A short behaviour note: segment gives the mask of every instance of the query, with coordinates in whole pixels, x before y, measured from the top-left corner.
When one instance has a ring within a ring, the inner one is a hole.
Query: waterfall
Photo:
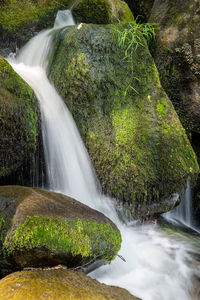
[[[186,188],[182,193],[181,198],[181,202],[177,207],[170,211],[162,215],[168,220],[168,221],[174,224],[180,225],[183,224],[183,225],[192,229],[195,231],[199,232],[199,229],[196,228],[194,223],[193,216],[192,197],[190,183],[188,179],[187,182]]]
[[[69,11],[59,13],[56,19],[55,25],[53,29],[43,31],[30,41],[25,47],[21,49],[17,56],[12,55],[8,60],[16,71],[33,89],[39,101],[41,112],[44,149],[47,168],[47,172],[51,189],[69,195],[93,208],[94,208],[104,213],[116,223],[120,230],[123,238],[122,246],[120,253],[126,259],[126,263],[117,258],[110,265],[102,267],[90,275],[102,282],[127,288],[131,293],[145,300],[186,300],[190,299],[191,280],[194,273],[194,267],[189,263],[191,259],[189,254],[190,246],[183,242],[170,237],[157,227],[147,226],[134,227],[132,224],[125,224],[121,223],[116,214],[112,199],[102,195],[98,189],[95,175],[88,155],[72,117],[63,101],[53,86],[49,81],[46,74],[46,70],[51,52],[51,45],[54,34],[64,26],[74,26],[73,19]]]
[[[189,227],[192,227],[192,203],[191,192],[190,183],[188,179],[187,181],[187,185],[185,191],[183,191],[181,198],[181,202],[177,207],[170,211],[165,214],[164,215],[165,218],[171,221],[181,223]]]

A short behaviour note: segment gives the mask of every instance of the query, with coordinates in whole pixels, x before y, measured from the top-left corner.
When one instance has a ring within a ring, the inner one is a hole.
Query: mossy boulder
[[[159,213],[169,210],[166,200],[171,194],[182,189],[188,176],[195,177],[199,171],[196,157],[172,104],[160,84],[158,72],[145,41],[141,35],[141,31],[137,32],[141,45],[137,43],[130,47],[126,56],[125,50],[129,45],[132,35],[126,41],[124,47],[119,46],[120,31],[129,37],[129,25],[112,25],[102,26],[87,24],[83,24],[81,28],[76,26],[67,29],[57,36],[56,50],[49,74],[57,89],[65,101],[73,116],[88,150],[91,159],[104,192],[114,197],[135,217],[141,217],[151,213],[151,205],[159,202]]]
[[[39,146],[40,134],[40,113],[37,100],[32,90],[12,68],[4,58],[0,57],[0,137],[0,184],[6,182],[7,178],[13,176],[18,172],[18,175],[24,178],[27,177],[26,183],[33,174],[33,169],[35,165],[35,155]],[[13,177],[13,181],[18,180]]]
[[[128,6],[124,1],[120,0],[79,0],[76,5],[76,2],[73,9],[73,14],[76,19],[81,22],[87,23],[100,24],[106,24],[115,23],[119,21],[128,22],[133,21],[133,16],[131,11]]]
[[[154,58],[159,71],[162,85],[173,103],[181,121],[189,136],[194,133],[200,133],[200,38],[199,34],[200,30],[200,6],[198,1],[193,1],[187,0],[183,1],[179,0],[170,1],[166,0],[155,0],[149,21],[157,23],[158,31],[157,30],[156,40],[153,51]]]
[[[8,300],[43,299],[75,300],[79,299],[84,300],[135,300],[139,299],[133,296],[123,288],[109,286],[99,283],[98,281],[87,276],[84,273],[64,270],[35,270],[33,271],[28,271],[18,272],[11,274],[0,281],[0,299],[5,300],[10,299]]]
[[[45,266],[53,266],[57,264],[62,264],[71,268],[88,264],[87,271],[91,270],[93,262],[96,267],[106,262],[109,262],[114,259],[121,246],[121,236],[119,231],[113,223],[101,213],[69,197],[59,194],[40,189],[15,186],[2,186],[0,189],[0,215],[4,225],[10,220],[6,228],[2,228],[2,243],[4,257],[17,268]]]

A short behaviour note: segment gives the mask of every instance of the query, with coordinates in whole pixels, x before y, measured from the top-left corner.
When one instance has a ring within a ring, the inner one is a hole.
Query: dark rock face
[[[7,61],[0,56],[0,138],[0,184],[13,184],[11,183],[31,184],[34,176],[34,169],[36,165],[35,159],[37,155],[39,161],[39,153],[41,149],[41,140],[40,113],[37,101],[32,90],[14,71]]]
[[[159,1],[155,0],[149,21],[158,23],[158,29],[154,52],[155,61],[159,71],[162,85],[173,103],[183,125],[189,135],[194,132],[200,133],[200,40],[199,36],[200,28],[200,7],[198,1],[183,1],[179,0],[173,1],[163,0]]]
[[[153,6],[154,0],[125,0],[129,6],[131,10],[132,11],[135,18],[137,18],[137,17],[143,22],[147,22],[148,19],[151,13],[151,10]]]
[[[52,299],[75,300],[79,299],[84,300],[95,300],[99,299],[116,300],[140,300],[133,296],[126,290],[118,287],[113,287],[102,284],[80,272],[76,272],[64,270],[43,270],[39,271],[35,270],[36,271],[26,271],[14,273],[6,277],[0,281],[0,299],[5,300],[15,298],[19,300],[30,299],[41,299],[45,298]]]
[[[75,1],[73,6],[72,4],[73,10],[73,14],[77,21],[86,23],[101,24],[108,24],[115,23],[119,21],[128,22],[133,21],[133,16],[128,6],[124,1],[120,0],[81,0]]]
[[[135,50],[134,46],[130,48],[132,53],[129,59],[125,59],[125,49],[119,46],[119,37],[115,30],[126,30],[130,27],[103,26],[84,24],[80,27],[73,26],[57,37],[55,54],[53,62],[50,68],[50,77],[65,101],[73,116],[88,150],[99,180],[105,192],[115,197],[135,218],[146,216],[152,203],[162,203],[164,211],[168,210],[165,200],[173,193],[179,191],[184,184],[187,177],[198,173],[198,165],[194,153],[171,103],[160,84],[158,73],[145,41],[140,37],[144,44]],[[141,216],[139,211],[141,206],[146,207]]]
[[[171,99],[182,123],[191,141],[191,142],[200,163],[200,76],[200,39],[199,35],[200,29],[200,6],[199,1],[185,1],[177,0],[173,1],[163,0],[159,1],[155,0],[149,21],[158,23],[158,29],[155,46],[153,53],[160,75],[161,82],[170,99]],[[198,179],[198,183],[195,188],[193,197],[195,209],[199,219],[200,211],[200,179]]]
[[[60,263],[69,267],[76,267],[85,264],[89,265],[96,261],[101,265],[107,261],[111,261],[117,253],[121,245],[121,236],[119,231],[115,225],[107,218],[102,214],[71,198],[64,195],[46,191],[41,189],[20,187],[21,186],[6,186],[0,188],[0,201],[1,241],[1,254],[0,264],[5,259],[12,264],[13,269],[26,267],[53,266]],[[88,271],[86,267],[85,271]]]

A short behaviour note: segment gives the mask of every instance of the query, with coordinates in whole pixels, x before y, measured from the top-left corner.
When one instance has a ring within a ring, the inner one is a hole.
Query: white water
[[[193,218],[192,203],[192,197],[190,183],[188,179],[185,191],[182,194],[181,198],[181,202],[177,207],[172,210],[168,212],[163,215],[167,220],[173,224],[181,225],[182,224],[185,226],[190,228],[197,232],[199,232],[199,229],[195,226]]]
[[[89,158],[73,120],[65,105],[53,86],[46,77],[46,70],[53,32],[65,24],[74,25],[71,15],[68,12],[68,18],[64,24],[63,16],[61,26],[59,21],[61,17],[57,17],[56,26],[53,30],[44,31],[32,40],[22,49],[17,57],[12,57],[10,61],[13,67],[35,91],[39,101],[42,115],[43,137],[48,175],[51,189],[57,191],[67,194],[92,207],[103,212],[116,223],[121,231],[123,239],[122,247],[120,253],[126,259],[126,263],[118,258],[110,265],[103,267],[90,274],[102,282],[127,288],[131,293],[145,300],[183,300],[192,299],[189,293],[192,277],[195,271],[190,263],[191,259],[188,253],[190,247],[184,242],[168,236],[157,227],[146,226],[136,227],[126,225],[121,223],[117,216],[113,205],[111,199],[105,197],[99,192],[96,183],[96,179]]]
[[[182,197],[181,198],[181,203],[175,208],[169,212],[164,215],[166,219],[170,220],[171,221],[179,222],[189,227],[192,227],[192,205],[191,192],[190,183],[188,179],[186,189],[183,193]]]

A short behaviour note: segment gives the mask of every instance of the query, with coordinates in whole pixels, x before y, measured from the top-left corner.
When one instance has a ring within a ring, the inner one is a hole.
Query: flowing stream
[[[145,300],[177,300],[200,299],[199,292],[195,287],[195,283],[200,273],[199,264],[195,256],[200,250],[200,243],[198,235],[193,238],[180,230],[178,234],[174,230],[163,225],[151,226],[134,226],[134,224],[123,224],[117,216],[112,199],[102,195],[98,188],[96,177],[86,150],[72,117],[63,101],[47,78],[46,72],[53,36],[57,30],[61,30],[65,26],[71,26],[75,25],[71,14],[68,10],[58,13],[53,29],[43,31],[31,40],[17,55],[10,55],[8,60],[18,74],[33,88],[39,101],[41,111],[44,149],[48,176],[51,189],[69,195],[91,207],[101,211],[116,223],[121,232],[123,240],[120,254],[125,258],[126,262],[117,257],[110,265],[104,266],[94,272],[90,275],[102,282],[123,287],[127,289],[133,294]]]

